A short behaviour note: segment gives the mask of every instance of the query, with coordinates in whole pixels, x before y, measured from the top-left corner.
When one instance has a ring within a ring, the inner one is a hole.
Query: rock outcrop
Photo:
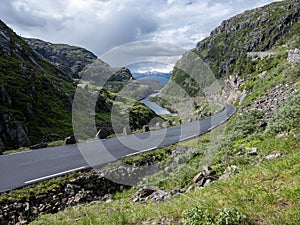
[[[289,50],[288,55],[287,62],[289,63],[293,63],[300,64],[300,50],[296,48],[297,49],[291,50]]]
[[[211,67],[216,76],[222,76],[222,75],[231,73],[231,68],[237,61],[239,57],[244,57],[249,52],[259,52],[268,50],[274,46],[279,41],[284,39],[299,19],[300,13],[300,3],[296,0],[289,1],[278,2],[259,8],[247,11],[222,22],[221,25],[212,31],[210,36],[197,44],[197,46],[193,51],[200,55]]]
[[[70,75],[74,78],[80,78],[80,73],[84,68],[86,66],[94,62],[98,58],[93,53],[85,49],[76,46],[72,46],[65,44],[55,44],[48,42],[43,41],[38,39],[24,38],[27,44],[29,44],[35,51],[39,55],[46,60],[50,62],[55,65],[60,66],[66,73]]]
[[[67,207],[73,206],[82,203],[87,203],[100,200],[104,200],[107,201],[107,194],[113,193],[117,191],[121,191],[129,186],[115,183],[101,176],[95,172],[91,172],[87,175],[78,177],[64,184],[62,184],[42,194],[34,195],[31,194],[26,198],[10,202],[0,202],[0,224],[3,225],[26,224],[35,219],[40,215],[47,213],[56,213]]]

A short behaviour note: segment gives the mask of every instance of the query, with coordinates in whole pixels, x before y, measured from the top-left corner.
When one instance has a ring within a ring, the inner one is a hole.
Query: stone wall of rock
[[[105,195],[128,188],[127,186],[113,182],[95,172],[90,172],[86,175],[78,177],[45,193],[36,195],[33,193],[28,197],[18,201],[8,202],[0,202],[0,225],[26,224],[39,216],[46,213],[56,213],[67,207],[73,206],[82,203],[87,203],[98,200],[104,199]]]
[[[295,63],[300,64],[300,50],[296,48],[297,49],[291,50],[288,52],[287,62],[290,63]]]
[[[265,124],[267,120],[272,117],[277,109],[284,103],[287,98],[298,91],[298,90],[295,89],[286,84],[286,85],[281,84],[274,87],[254,101],[250,106],[240,109],[241,112],[244,112],[252,110],[261,110],[265,112],[264,116],[262,119],[261,124]]]

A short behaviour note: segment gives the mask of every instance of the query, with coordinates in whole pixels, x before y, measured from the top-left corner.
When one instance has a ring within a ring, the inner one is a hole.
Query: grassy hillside
[[[71,106],[70,96],[74,93],[75,89],[71,77],[52,65],[36,56],[29,46],[25,42],[3,23],[0,22],[1,35],[0,74],[1,97],[0,118],[0,139],[4,146],[4,149],[17,148],[21,146],[26,146],[40,141],[60,137],[72,133],[71,126],[71,116],[70,112]]]
[[[211,84],[217,79],[225,76],[237,71],[237,67],[245,63],[247,52],[271,51],[270,49],[276,46],[281,46],[285,43],[287,48],[293,48],[299,46],[299,24],[300,6],[299,1],[291,0],[287,0],[278,2],[256,9],[247,11],[222,22],[222,24],[212,31],[210,36],[199,42],[195,48],[185,54],[176,64],[173,71],[171,79],[191,97],[202,94],[203,89]],[[173,90],[172,83],[169,83],[162,93],[168,95],[179,95],[182,93]]]
[[[300,224],[300,168],[299,163],[300,151],[300,113],[299,100],[300,77],[299,28],[299,1],[288,0],[271,4],[264,7],[246,12],[223,22],[209,37],[198,44],[196,48],[184,56],[177,64],[178,68],[185,68],[183,73],[177,71],[171,80],[177,80],[179,86],[174,85],[170,91],[192,99],[190,106],[200,109],[209,98],[230,102],[238,107],[238,113],[231,118],[229,122],[200,137],[158,150],[122,160],[120,164],[145,168],[147,171],[149,165],[159,168],[158,172],[146,177],[132,188],[112,195],[112,201],[99,201],[68,208],[56,214],[43,215],[31,224],[176,224],[193,225],[210,224],[214,225],[237,224],[285,224],[296,225]],[[223,86],[213,93],[207,93],[205,89],[212,81],[209,72],[204,80],[196,76],[203,67],[195,67],[200,57],[209,64]],[[134,201],[134,195],[138,189],[146,186],[156,186],[167,193],[166,197],[159,200]],[[205,165],[210,165],[217,178],[204,187],[194,182],[193,178],[200,173]],[[24,193],[16,191],[3,196],[2,200],[24,196]],[[246,52],[261,51],[271,51],[272,55],[262,56],[257,53],[248,56]],[[25,194],[33,194],[33,189],[27,188]],[[172,104],[172,100],[163,104]],[[193,73],[193,77],[187,76]]]
[[[77,85],[72,76],[82,71],[84,66],[91,62],[95,62],[95,56],[87,50],[66,45],[55,45],[38,40],[28,40],[26,41],[17,35],[0,20],[0,132],[0,152],[21,147],[26,147],[43,141],[46,142],[61,140],[73,133],[72,124],[72,105],[73,99]],[[103,79],[104,73],[108,73],[109,76],[104,89],[96,99],[96,125],[99,130],[102,126],[111,127],[111,107],[117,95],[113,92],[119,92],[132,78],[130,71],[125,68],[113,68],[101,61],[101,67],[96,67],[97,71],[90,71],[95,79]],[[141,104],[137,104],[132,108],[131,119],[131,125],[135,130],[146,124],[156,115],[153,111]],[[141,94],[149,94],[149,89],[141,85],[137,85],[136,89]],[[36,48],[35,52],[26,42],[30,43]],[[95,88],[99,91],[103,86]],[[139,112],[136,110],[140,108],[144,109]],[[35,53],[39,50],[39,54]]]
[[[25,42],[33,48],[36,52],[38,54],[46,60],[55,65],[60,65],[61,69],[67,73],[74,78],[79,78],[80,74],[84,67],[94,62],[97,58],[93,53],[85,49],[76,46],[72,46],[65,44],[55,44],[43,41],[38,39],[24,38]]]

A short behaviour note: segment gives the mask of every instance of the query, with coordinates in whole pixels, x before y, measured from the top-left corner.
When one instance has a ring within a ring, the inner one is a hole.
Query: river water
[[[170,112],[166,109],[157,104],[157,103],[149,101],[150,96],[151,97],[154,97],[158,95],[160,93],[155,93],[148,96],[148,97],[141,100],[140,102],[144,103],[146,105],[154,111],[155,113],[159,115],[164,114],[170,114]]]

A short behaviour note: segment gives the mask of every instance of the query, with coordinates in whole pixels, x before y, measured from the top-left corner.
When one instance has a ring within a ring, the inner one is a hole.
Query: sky
[[[91,51],[98,56],[104,55],[120,46],[124,45],[133,47],[128,43],[138,43],[139,48],[143,42],[147,49],[143,49],[144,53],[148,51],[150,55],[160,47],[162,51],[168,52],[168,44],[179,47],[176,54],[181,54],[183,49],[192,49],[198,41],[209,35],[212,30],[220,24],[223,20],[249,9],[255,8],[275,1],[273,0],[2,0],[0,7],[0,19],[10,26],[16,33],[24,37],[29,37],[36,38],[55,43],[62,43],[84,47]],[[172,47],[169,54],[175,54]],[[160,43],[168,43],[164,48]]]

